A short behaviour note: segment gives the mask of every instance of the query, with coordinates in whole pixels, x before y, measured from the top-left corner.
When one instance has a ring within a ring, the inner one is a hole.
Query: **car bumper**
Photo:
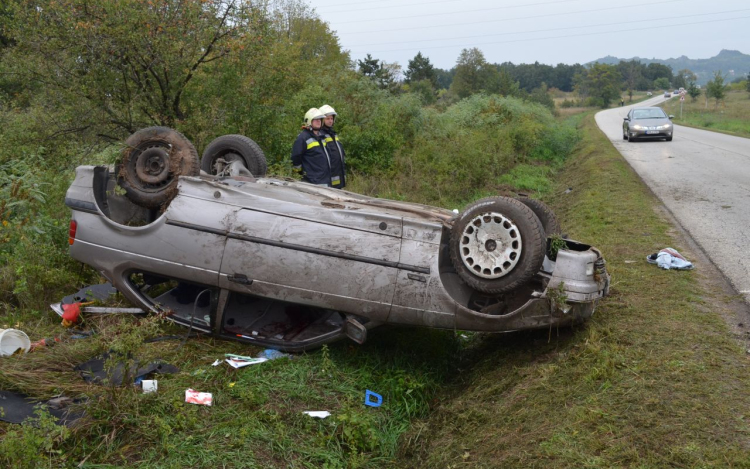
[[[649,138],[658,139],[672,137],[673,129],[662,130],[654,131],[638,130],[631,129],[627,132],[631,138],[644,139],[651,139]],[[657,133],[651,133],[655,132]]]

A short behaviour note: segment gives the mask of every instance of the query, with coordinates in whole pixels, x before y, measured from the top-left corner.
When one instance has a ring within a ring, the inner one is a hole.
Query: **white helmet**
[[[307,112],[304,117],[304,124],[307,128],[312,126],[312,121],[318,119],[325,119],[325,114],[321,112],[318,108],[310,108]]]
[[[329,115],[337,116],[337,114],[333,107],[329,105],[325,104],[319,108],[320,112],[322,113],[326,116],[331,116]]]

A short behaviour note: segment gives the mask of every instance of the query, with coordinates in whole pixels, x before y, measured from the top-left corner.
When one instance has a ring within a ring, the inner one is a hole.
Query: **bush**
[[[497,193],[499,184],[510,185],[523,190],[546,190],[548,185],[513,184],[518,178],[505,178],[517,165],[537,161],[557,163],[565,158],[576,144],[578,135],[574,125],[557,124],[548,108],[538,104],[526,102],[516,98],[480,95],[473,95],[449,107],[443,112],[433,109],[422,109],[414,139],[397,153],[393,170],[385,171],[360,190],[391,198],[401,199],[406,198],[424,203],[454,207],[485,195]],[[548,177],[548,172],[541,176]]]

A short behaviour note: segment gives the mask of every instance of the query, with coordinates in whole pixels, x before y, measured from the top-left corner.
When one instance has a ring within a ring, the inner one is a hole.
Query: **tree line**
[[[553,107],[548,91],[553,88],[565,92],[577,92],[581,104],[607,107],[612,102],[626,95],[631,99],[635,91],[658,91],[676,88],[686,88],[693,97],[701,95],[696,76],[689,68],[674,72],[670,66],[658,63],[644,64],[637,60],[621,61],[615,65],[601,63],[568,65],[561,63],[554,66],[536,62],[532,64],[489,63],[479,48],[462,49],[454,67],[448,70],[434,67],[428,58],[419,51],[409,63],[403,74],[403,83],[399,80],[401,68],[398,64],[381,61],[368,54],[364,59],[358,61],[358,69],[363,75],[373,78],[381,88],[396,92],[410,91],[419,94],[426,103],[431,104],[437,101],[453,102],[479,92],[509,96],[518,96]],[[709,84],[709,97],[715,97],[720,87],[715,77]]]

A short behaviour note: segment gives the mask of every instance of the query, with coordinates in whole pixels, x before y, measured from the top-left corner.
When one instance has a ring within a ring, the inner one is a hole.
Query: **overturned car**
[[[561,237],[555,216],[543,203],[527,198],[492,197],[470,204],[459,214],[441,208],[375,198],[295,181],[265,178],[266,162],[261,149],[247,137],[231,135],[218,138],[207,147],[200,162],[193,146],[181,134],[160,126],[139,131],[128,139],[120,162],[114,166],[80,166],[66,196],[66,205],[71,208],[70,255],[100,272],[131,302],[180,324],[224,338],[239,340],[287,351],[307,350],[346,336],[361,344],[368,330],[385,323],[472,331],[499,332],[575,324],[591,316],[599,299],[606,295],[610,283],[604,260],[596,248]]]

